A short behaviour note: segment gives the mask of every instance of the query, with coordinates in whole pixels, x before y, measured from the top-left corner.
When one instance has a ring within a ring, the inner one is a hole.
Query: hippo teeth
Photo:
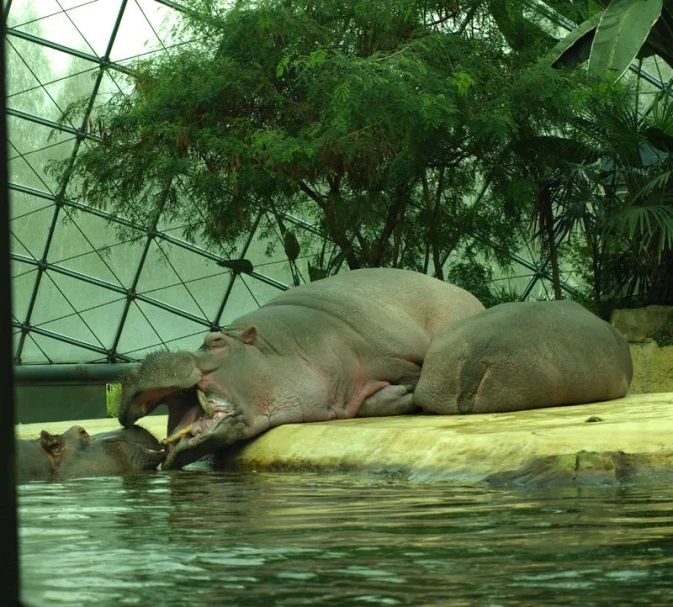
[[[207,398],[205,394],[201,389],[197,389],[196,393],[199,404],[208,418],[213,418],[215,414],[215,410],[213,408],[209,403]]]
[[[216,415],[216,411],[209,402],[207,397],[203,391],[197,388],[196,392],[197,400],[199,405],[208,419],[213,419]],[[178,442],[185,436],[190,434],[193,430],[198,429],[195,422],[180,429],[162,441],[162,444],[167,445]]]
[[[177,442],[184,436],[190,433],[194,425],[195,424],[189,424],[189,425],[181,429],[170,436],[162,440],[160,444],[168,445]]]

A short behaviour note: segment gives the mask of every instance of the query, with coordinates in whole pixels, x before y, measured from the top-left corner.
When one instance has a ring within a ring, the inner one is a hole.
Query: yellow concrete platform
[[[497,483],[616,483],[647,480],[666,482],[673,478],[673,393],[635,395],[603,403],[501,414],[452,416],[409,416],[358,419],[287,425],[276,428],[219,458],[218,465],[239,469],[321,469],[358,470],[397,474],[413,480],[487,481]],[[58,434],[75,423],[71,421],[17,426],[17,435],[22,438],[36,437],[42,428]],[[116,419],[77,421],[91,434],[119,427]],[[166,416],[150,416],[139,421],[159,438],[166,436]]]

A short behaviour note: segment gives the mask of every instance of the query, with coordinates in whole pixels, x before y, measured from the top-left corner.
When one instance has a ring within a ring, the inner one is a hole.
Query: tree
[[[641,114],[634,108],[617,111],[595,118],[595,128],[603,133],[603,170],[600,176],[603,196],[593,213],[602,215],[594,222],[598,229],[595,239],[602,243],[593,264],[598,268],[600,280],[595,282],[598,291],[593,298],[627,306],[656,304],[673,305],[673,102],[669,93],[663,91],[648,114]]]
[[[277,225],[297,258],[296,238],[280,220],[288,212],[312,221],[339,249],[334,265],[344,259],[349,267],[387,265],[413,268],[443,276],[446,260],[461,247],[497,248],[498,258],[504,260],[517,243],[496,197],[473,201],[481,179],[475,167],[518,127],[499,112],[511,82],[526,63],[506,49],[503,38],[486,8],[475,2],[468,12],[452,12],[446,4],[421,0],[291,2],[273,0],[239,3],[227,11],[214,2],[194,0],[180,32],[195,41],[159,58],[138,63],[131,94],[113,97],[92,120],[104,143],[81,152],[75,164],[72,195],[126,216],[140,212],[149,226],[160,213],[183,222],[187,238],[199,234],[227,251],[261,213]],[[538,112],[531,99],[528,113],[532,120]],[[69,116],[81,109],[72,105]]]
[[[176,35],[187,42],[161,57],[137,63],[129,94],[112,97],[89,122],[103,141],[80,152],[72,169],[69,194],[118,214],[142,218],[151,231],[160,215],[183,225],[186,238],[204,238],[228,256],[262,216],[262,228],[278,232],[291,265],[311,251],[310,277],[328,276],[344,262],[351,268],[386,265],[430,272],[442,278],[464,258],[505,265],[523,240],[537,235],[544,256],[549,257],[559,297],[559,249],[568,241],[585,178],[575,155],[578,149],[589,149],[580,136],[592,105],[609,104],[617,92],[576,70],[555,70],[545,58],[556,41],[528,14],[524,0],[453,3],[411,0],[240,1],[227,10],[214,0],[192,0]],[[316,235],[296,233],[291,215],[312,223]],[[314,254],[311,239],[334,242],[333,253],[324,247]],[[531,224],[529,234],[512,228],[512,224]],[[65,177],[66,166],[56,164],[52,170]],[[73,103],[64,119],[82,110]]]

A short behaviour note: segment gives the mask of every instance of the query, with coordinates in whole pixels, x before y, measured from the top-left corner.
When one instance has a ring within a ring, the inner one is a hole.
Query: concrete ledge
[[[610,402],[501,414],[454,416],[409,416],[344,420],[281,426],[218,457],[216,465],[241,470],[354,470],[395,475],[415,481],[488,482],[494,484],[558,485],[575,484],[616,484],[632,482],[670,482],[673,478],[673,393],[634,395]],[[16,432],[22,439],[37,436],[43,427],[53,433],[62,432],[74,422],[20,425]],[[166,435],[166,416],[151,416],[139,422],[160,438]],[[80,424],[92,434],[117,427],[116,419],[104,420],[83,420]]]

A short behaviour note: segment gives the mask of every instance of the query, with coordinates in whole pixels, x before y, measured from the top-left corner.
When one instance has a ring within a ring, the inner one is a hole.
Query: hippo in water
[[[442,332],[484,314],[484,307],[474,296],[462,289],[426,275],[403,269],[359,269],[290,289],[254,311],[239,318],[221,332],[208,334],[198,352],[161,352],[150,354],[141,364],[122,378],[122,397],[118,418],[127,427],[162,404],[168,405],[167,456],[163,468],[179,468],[224,447],[259,434],[272,427],[288,423],[323,421],[342,418],[405,414],[420,410],[439,413],[453,412],[441,403],[436,409],[430,400],[416,401],[415,390],[425,372],[426,355]],[[585,402],[622,396],[628,385],[620,371],[624,365],[612,358],[622,356],[611,351],[595,373],[605,375],[604,392],[592,391]],[[445,376],[461,372],[454,356],[441,350],[433,355],[432,375]],[[528,379],[526,368],[519,368],[502,378],[511,384],[538,382],[538,374]],[[555,340],[553,331],[546,330],[539,334],[526,333],[530,343]],[[596,362],[594,350],[584,359],[581,347],[575,354],[589,368]],[[495,326],[495,331],[506,340],[508,334],[522,327]],[[580,343],[591,336],[584,325],[575,334]],[[485,410],[502,411],[498,403],[491,402]],[[563,326],[562,331],[573,332],[572,326]],[[604,321],[592,316],[601,328]],[[516,402],[509,410],[522,407]]]
[[[62,480],[70,477],[100,475],[116,475],[156,469],[164,458],[165,452],[161,445],[151,433],[139,426],[133,426],[91,436],[81,426],[73,426],[61,435],[53,435],[43,430],[37,440],[16,440],[17,474],[17,482],[22,483],[34,480]]]

